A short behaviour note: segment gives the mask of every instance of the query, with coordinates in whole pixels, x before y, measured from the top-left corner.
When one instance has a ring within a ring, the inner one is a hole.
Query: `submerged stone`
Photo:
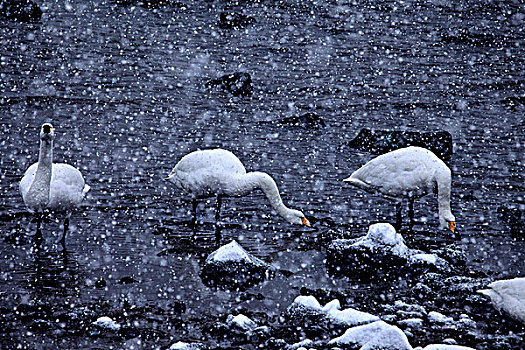
[[[212,87],[217,87],[225,91],[230,93],[235,96],[245,97],[251,95],[253,90],[252,81],[250,74],[245,72],[235,72],[237,73],[227,74],[222,76],[216,79],[210,80],[204,85],[209,88]]]
[[[297,116],[286,117],[279,121],[279,124],[284,125],[288,125],[301,127],[306,128],[318,128],[327,126],[324,119],[317,114],[313,112],[307,112],[307,113]]]
[[[410,146],[417,146],[425,148],[433,152],[435,155],[444,160],[448,160],[453,153],[453,148],[452,137],[450,133],[446,131],[428,132],[406,131],[386,130],[375,130],[363,128],[355,138],[348,142],[348,146],[356,149],[370,152],[374,154],[383,154],[391,151]]]
[[[243,28],[255,22],[255,18],[240,13],[234,12],[221,12],[219,18],[218,26],[222,29],[238,29]]]
[[[0,15],[10,19],[22,22],[29,22],[36,21],[40,20],[42,15],[42,11],[38,5],[34,2],[30,0],[0,0]]]

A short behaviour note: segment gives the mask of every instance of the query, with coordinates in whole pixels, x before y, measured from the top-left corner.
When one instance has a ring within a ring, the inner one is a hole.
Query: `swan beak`
[[[311,227],[311,225],[309,221],[304,217],[301,219],[303,224],[308,227]]]
[[[456,225],[456,223],[454,222],[448,222],[448,225],[449,229],[453,232],[451,233],[455,233]]]

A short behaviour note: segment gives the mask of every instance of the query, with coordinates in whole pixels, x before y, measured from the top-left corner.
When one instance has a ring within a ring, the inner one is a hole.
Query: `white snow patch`
[[[180,341],[178,342],[173,344],[167,349],[172,350],[198,350],[203,348],[201,343],[187,343]]]
[[[118,330],[122,327],[120,325],[109,317],[105,316],[101,317],[100,317],[94,322],[93,323],[94,325],[103,328],[113,330]]]
[[[405,334],[398,328],[388,324],[383,321],[377,321],[369,324],[353,327],[348,329],[342,336],[333,339],[329,341],[329,344],[338,345],[356,345],[361,347],[360,350],[386,349],[393,350],[413,350]]]
[[[436,265],[438,258],[435,254],[421,253],[420,254],[416,254],[412,256],[411,255],[411,260],[414,261],[422,261],[432,265]]]
[[[398,325],[408,327],[415,329],[418,329],[422,327],[423,325],[423,320],[420,318],[412,318],[403,320],[397,322]]]
[[[414,349],[415,350],[475,350],[474,348],[463,346],[456,345],[438,344],[432,344],[430,345],[429,345],[424,348],[419,347]]]
[[[453,318],[449,317],[446,316],[438,312],[432,311],[428,313],[429,321],[430,321],[434,323],[452,323],[454,322]]]

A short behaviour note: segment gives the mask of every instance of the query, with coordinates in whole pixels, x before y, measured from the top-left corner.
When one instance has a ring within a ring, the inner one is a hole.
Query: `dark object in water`
[[[237,73],[227,74],[215,79],[209,81],[204,85],[207,87],[219,87],[224,90],[231,93],[235,96],[251,96],[253,88],[252,85],[252,80],[250,74],[245,72],[235,72]]]
[[[308,128],[314,128],[325,127],[326,125],[323,118],[313,112],[307,112],[307,113],[297,116],[285,117],[278,123],[282,125],[287,125],[298,126]]]
[[[383,154],[398,149],[410,146],[417,146],[425,148],[431,151],[437,156],[443,160],[448,160],[453,153],[453,148],[452,137],[450,133],[446,131],[428,132],[406,131],[386,130],[372,130],[364,127],[355,138],[347,143],[349,147],[370,152],[374,154]]]
[[[40,20],[42,15],[42,11],[38,5],[34,2],[30,0],[0,0],[0,15],[10,19],[22,22],[29,22],[36,21]]]
[[[255,18],[238,13],[234,12],[221,12],[219,18],[218,26],[222,29],[238,29],[243,28],[255,22]]]
[[[184,8],[184,5],[178,1],[172,0],[116,0],[117,5],[130,6],[140,6],[145,8],[154,9],[171,6],[172,7]]]
[[[512,236],[518,238],[525,239],[525,216],[524,211],[512,204],[507,206],[498,206],[497,212],[498,218],[506,224],[510,229]]]

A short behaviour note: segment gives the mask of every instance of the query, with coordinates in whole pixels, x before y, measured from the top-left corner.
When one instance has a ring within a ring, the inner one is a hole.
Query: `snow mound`
[[[353,327],[348,329],[342,336],[333,339],[329,341],[329,344],[340,346],[361,346],[360,350],[378,350],[382,349],[397,350],[413,350],[405,334],[398,328],[388,324],[383,321],[377,321],[369,324]]]
[[[92,324],[94,325],[101,328],[112,330],[118,330],[122,327],[120,325],[109,317],[105,316],[101,317],[100,317]]]
[[[232,242],[219,248],[208,256],[205,263],[218,262],[244,262],[254,264],[259,264],[264,265],[264,262],[257,258],[251,255],[234,240]]]
[[[246,316],[242,314],[240,314],[236,316],[230,315],[228,315],[226,322],[229,327],[234,327],[243,331],[249,331],[254,329],[258,327],[257,323],[252,320]]]

